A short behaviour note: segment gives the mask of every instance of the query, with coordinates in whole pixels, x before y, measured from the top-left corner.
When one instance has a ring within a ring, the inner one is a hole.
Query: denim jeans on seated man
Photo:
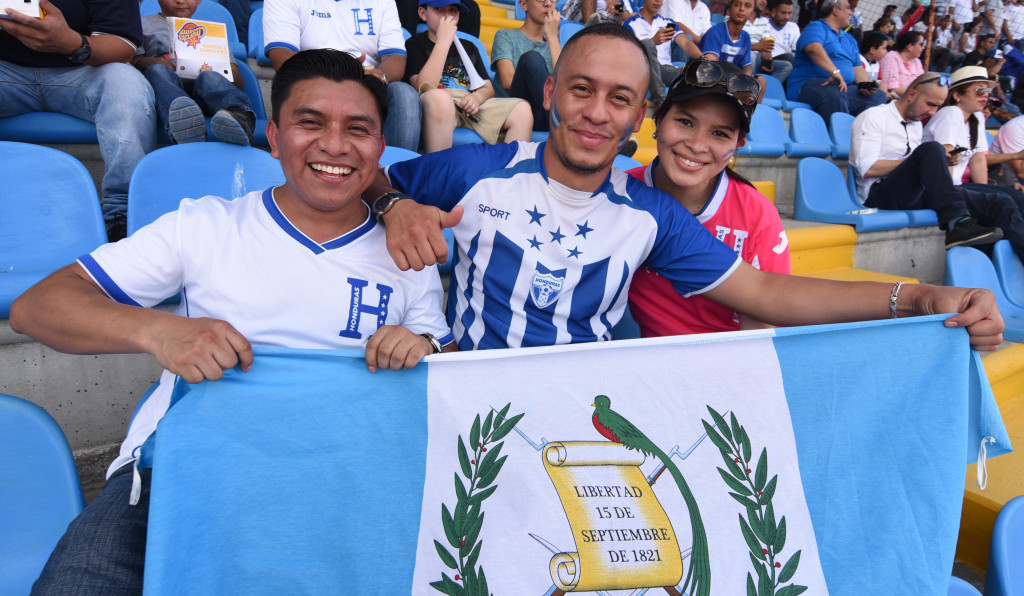
[[[389,102],[388,115],[383,126],[385,141],[388,146],[393,146],[418,152],[419,148],[421,124],[421,105],[418,93],[409,84],[399,81],[392,81],[387,84],[388,102]]]
[[[847,113],[856,116],[868,108],[886,103],[886,94],[879,89],[868,95],[861,93],[856,83],[848,83],[846,93],[841,92],[837,84],[824,78],[806,80],[799,93],[798,101],[810,104],[813,110],[819,114],[825,122],[829,122],[831,114],[837,112]]]
[[[167,134],[169,138],[173,138],[169,129],[168,116],[171,104],[177,97],[192,97],[206,116],[213,116],[218,110],[235,108],[243,110],[255,119],[251,101],[246,93],[222,75],[213,71],[202,72],[195,80],[184,80],[171,69],[162,64],[154,64],[146,69],[144,76],[154,90],[158,122]]]
[[[35,112],[58,112],[95,123],[100,151],[106,167],[101,186],[101,206],[108,226],[116,220],[123,222],[126,214],[129,179],[136,164],[148,152],[154,149],[156,132],[153,90],[138,70],[128,64],[112,63],[97,67],[81,66],[30,68],[0,60],[0,118]]]
[[[54,563],[46,565],[33,587],[32,595],[92,596],[110,593],[110,586],[119,586],[119,594],[141,594],[151,486],[151,469],[140,469],[142,488],[138,505],[129,505],[133,478],[133,464],[126,464],[114,472],[107,480],[103,490],[82,514],[74,519],[49,558]],[[89,548],[74,547],[88,542]]]
[[[752,51],[751,54],[753,73],[767,76],[769,75],[784,83],[788,77],[794,66],[792,54],[782,54],[773,59],[773,67],[771,72],[764,72],[761,70],[762,64],[762,59],[759,51]]]
[[[528,51],[521,55],[515,69],[513,78],[508,91],[509,97],[522,99],[530,105],[534,122],[533,131],[548,132],[550,127],[549,111],[543,107],[544,95],[544,85],[549,76],[548,67],[544,57],[538,51]]]

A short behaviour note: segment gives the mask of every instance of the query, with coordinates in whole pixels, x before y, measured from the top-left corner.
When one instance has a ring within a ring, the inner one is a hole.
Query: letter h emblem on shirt
[[[377,305],[364,304],[362,300],[365,288],[369,285],[367,281],[351,277],[347,280],[351,287],[351,297],[347,323],[347,327],[340,332],[340,336],[352,339],[362,339],[362,335],[358,331],[360,319],[363,314],[375,316],[377,319],[375,329],[379,328],[385,324],[387,318],[389,301],[394,288],[378,283],[376,286],[380,296]]]
[[[372,12],[373,8],[366,8],[362,9],[365,13],[365,18],[361,19],[359,17],[359,8],[352,8],[354,26],[355,30],[355,35],[364,35],[375,36],[373,25]],[[361,23],[367,24],[369,30],[365,33],[361,31]]]

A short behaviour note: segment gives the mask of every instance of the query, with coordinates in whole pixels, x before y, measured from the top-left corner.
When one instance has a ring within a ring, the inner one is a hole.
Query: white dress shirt
[[[896,107],[896,101],[866,109],[853,122],[851,141],[850,161],[857,173],[857,187],[858,195],[862,203],[866,200],[872,185],[879,181],[881,177],[866,178],[865,174],[876,161],[883,160],[903,159],[921,144],[923,126],[918,122],[906,122]]]

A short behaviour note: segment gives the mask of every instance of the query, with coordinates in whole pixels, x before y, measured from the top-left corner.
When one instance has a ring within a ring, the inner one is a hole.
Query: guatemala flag
[[[145,594],[597,594],[638,596],[647,593],[790,595],[892,593],[941,596],[947,592],[958,534],[965,470],[986,438],[989,457],[1010,451],[1009,441],[978,356],[963,329],[947,329],[938,316],[831,326],[438,355],[410,371],[368,373],[361,353],[258,348],[251,372],[227,371],[223,380],[191,386],[170,410],[155,432]]]

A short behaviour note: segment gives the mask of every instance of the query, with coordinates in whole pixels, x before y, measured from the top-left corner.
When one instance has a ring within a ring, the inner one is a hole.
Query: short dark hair
[[[987,41],[994,38],[994,34],[981,34],[983,35],[978,35],[977,40],[977,44],[979,44],[985,41]]]
[[[881,27],[887,24],[892,25],[893,23],[891,19],[885,18],[880,18],[873,24],[873,30],[880,31]]]
[[[770,10],[774,10],[778,5],[783,4],[793,6],[793,0],[774,0],[773,2],[769,2],[767,9]]]
[[[887,36],[879,31],[868,31],[863,34],[859,47],[861,55],[866,55],[870,50],[887,44],[888,40]]]
[[[375,100],[381,123],[386,119],[388,111],[388,101],[386,87],[377,77],[367,74],[362,64],[348,53],[332,49],[312,49],[298,52],[285,61],[273,79],[271,90],[272,119],[278,123],[282,104],[287,100],[294,85],[305,80],[324,78],[333,82],[353,81],[361,85],[369,91]]]
[[[643,45],[630,28],[622,26],[616,23],[599,23],[599,24],[587,27],[574,34],[570,38],[563,46],[561,50],[560,56],[567,55],[581,39],[591,36],[596,36],[623,40],[632,44],[640,51],[643,56],[646,56],[646,51]],[[554,73],[557,75],[560,65],[565,62],[561,59],[555,64]]]
[[[911,30],[906,32],[899,36],[894,47],[895,51],[901,51],[908,47],[916,43],[923,38],[923,34],[918,31]]]

